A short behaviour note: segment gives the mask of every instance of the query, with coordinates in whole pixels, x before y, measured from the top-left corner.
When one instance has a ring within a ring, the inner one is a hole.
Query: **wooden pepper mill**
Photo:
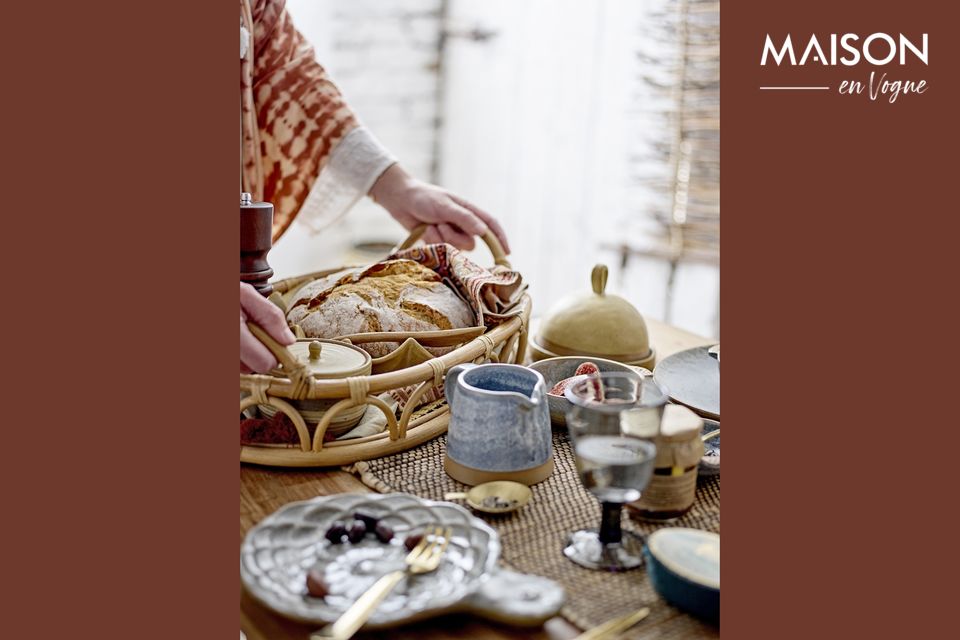
[[[260,293],[266,297],[272,293],[274,287],[268,282],[274,273],[267,261],[267,255],[272,246],[273,204],[266,202],[253,202],[250,193],[241,193],[240,210],[240,281],[251,284]]]

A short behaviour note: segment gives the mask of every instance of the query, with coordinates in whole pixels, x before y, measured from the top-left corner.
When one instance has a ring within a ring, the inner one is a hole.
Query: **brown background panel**
[[[914,637],[943,627],[936,617],[954,606],[931,574],[954,572],[956,529],[946,493],[955,486],[953,428],[957,391],[957,230],[958,58],[955,4],[935,2],[783,2],[739,1],[723,3],[722,97],[724,246],[722,307],[724,312],[726,448],[723,624],[725,633],[735,638]],[[867,79],[871,66],[781,69],[758,65],[766,32],[780,40],[789,31],[801,52],[812,31],[826,41],[830,32],[911,34],[930,33],[930,63],[883,67],[891,78],[927,79],[926,94],[901,96],[895,104],[835,93],[840,79]],[[759,85],[822,84],[831,86],[830,92],[760,92]]]
[[[236,637],[237,620],[235,535],[237,459],[228,425],[234,404],[236,235],[236,17],[232,5],[179,1],[148,9],[137,3],[18,3],[4,8],[4,148],[6,304],[4,308],[4,570],[17,606],[5,609],[4,637],[44,637],[67,632],[122,637]],[[779,3],[739,0],[723,6],[724,226],[725,408],[734,428],[727,432],[724,629],[731,637],[888,637],[941,636],[934,614],[952,609],[952,592],[929,581],[929,569],[955,576],[955,525],[945,517],[954,480],[953,407],[956,395],[956,246],[957,49],[951,3]],[[890,105],[834,95],[761,94],[755,87],[770,81],[758,67],[764,33],[811,31],[926,31],[932,35],[930,68],[908,70],[931,83],[928,92]],[[203,377],[200,386],[186,382],[185,369]]]
[[[237,558],[235,538],[238,477],[235,432],[227,430],[236,401],[238,121],[236,81],[237,15],[233,4],[178,1],[150,4],[112,1],[92,3],[6,3],[3,18],[3,197],[5,210],[2,239],[6,297],[2,312],[3,350],[3,538],[6,603],[0,627],[1,637],[237,638]]]

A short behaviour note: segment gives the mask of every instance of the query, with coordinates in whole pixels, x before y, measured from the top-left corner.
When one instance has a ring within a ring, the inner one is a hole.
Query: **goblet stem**
[[[619,543],[622,541],[621,521],[622,503],[605,502],[601,502],[602,510],[602,515],[601,524],[599,532],[599,539],[602,544]]]

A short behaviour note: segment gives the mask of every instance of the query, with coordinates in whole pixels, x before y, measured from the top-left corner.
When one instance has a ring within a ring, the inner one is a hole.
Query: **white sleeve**
[[[366,195],[383,172],[397,161],[392,155],[364,126],[359,126],[347,134],[332,151],[327,163],[314,183],[296,218],[314,233],[319,232],[342,217],[358,201]]]

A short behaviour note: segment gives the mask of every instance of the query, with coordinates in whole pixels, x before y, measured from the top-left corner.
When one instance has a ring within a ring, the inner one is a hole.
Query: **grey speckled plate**
[[[403,541],[408,533],[418,533],[435,524],[453,529],[452,539],[436,572],[406,578],[380,605],[367,624],[368,628],[387,627],[452,611],[469,611],[504,623],[538,625],[558,612],[564,600],[563,588],[549,579],[517,573],[496,566],[501,547],[495,530],[463,508],[452,503],[428,501],[411,495],[398,493],[381,495],[367,493],[334,495],[286,505],[249,530],[241,547],[241,580],[252,596],[274,611],[290,618],[320,625],[334,621],[383,574],[405,567]],[[369,536],[359,543],[330,544],[323,535],[333,521],[351,521],[356,510],[373,515],[392,528],[397,535],[386,545]],[[323,599],[309,596],[306,591],[306,572],[314,567],[321,571],[332,592]]]
[[[654,370],[654,377],[656,381],[666,387],[672,400],[677,403],[685,405],[705,417],[720,421],[720,369],[719,362],[708,354],[708,347],[704,346],[678,352],[662,360]]]

